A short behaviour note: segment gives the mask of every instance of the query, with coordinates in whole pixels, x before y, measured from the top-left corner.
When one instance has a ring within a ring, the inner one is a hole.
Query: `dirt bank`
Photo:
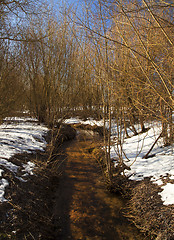
[[[167,206],[163,205],[160,195],[158,194],[162,189],[156,184],[152,184],[149,178],[145,179],[145,180],[138,182],[132,190],[131,198],[128,205],[127,210],[127,215],[134,224],[142,231],[148,234],[152,239],[161,240],[174,240],[174,206],[172,205]]]
[[[123,197],[127,199],[127,203],[124,209],[124,214],[130,221],[134,223],[137,228],[144,232],[147,238],[161,240],[174,240],[174,218],[173,220],[174,212],[174,205],[164,206],[159,194],[157,194],[163,190],[156,184],[153,184],[150,180],[150,178],[147,178],[142,181],[130,181],[127,177],[120,174],[124,169],[118,165],[116,168],[112,165],[112,169],[113,177],[109,180],[107,180],[107,176],[105,176],[107,183],[107,188],[112,192],[117,194],[120,193]],[[102,168],[104,173],[106,171],[106,167],[104,159],[104,154],[100,148],[92,148],[91,151],[94,159],[98,161]],[[166,178],[162,181],[173,183],[174,181],[169,179],[170,178]]]
[[[15,239],[19,240],[26,239],[53,239],[54,226],[52,218],[55,192],[59,184],[59,172],[54,170],[55,162],[48,163],[48,159],[50,156],[50,144],[48,144],[46,151],[42,152],[38,151],[32,154],[19,154],[10,159],[11,162],[19,166],[30,161],[35,163],[36,167],[33,175],[29,175],[25,177],[25,181],[16,176],[14,173],[5,169],[3,176],[9,181],[9,185],[6,189],[5,197],[9,201],[0,204],[0,239]],[[60,149],[62,145],[62,143],[75,137],[75,130],[69,126],[63,125],[60,130],[59,126],[54,132],[50,131],[46,138],[51,143],[52,136],[58,134],[55,147],[52,150],[52,155],[57,156],[57,154],[63,158],[65,158]]]

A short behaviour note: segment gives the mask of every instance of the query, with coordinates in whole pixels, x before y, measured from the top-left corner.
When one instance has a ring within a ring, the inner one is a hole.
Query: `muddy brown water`
[[[97,138],[90,134],[80,132],[76,139],[67,144],[65,152],[61,156],[62,160],[64,160],[58,171],[62,171],[55,197],[55,204],[53,213],[54,217],[54,240],[60,239],[67,240],[65,239],[102,240],[138,240],[146,239],[145,236],[140,233],[135,226],[130,223],[122,214],[122,209],[126,203],[121,197],[114,194],[109,193],[107,189],[101,173],[101,169],[91,156],[85,149],[90,146],[90,144]]]

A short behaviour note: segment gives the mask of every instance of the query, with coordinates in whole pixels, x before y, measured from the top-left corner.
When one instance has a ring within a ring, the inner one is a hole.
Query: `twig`
[[[152,146],[149,150],[143,157],[143,159],[147,159],[148,157],[148,156],[153,149],[155,145],[162,136],[163,132],[161,132],[161,133],[155,141]]]

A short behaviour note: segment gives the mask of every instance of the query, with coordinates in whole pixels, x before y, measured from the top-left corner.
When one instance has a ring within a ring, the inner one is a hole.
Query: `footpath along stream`
[[[84,135],[81,131],[76,138],[76,139],[68,143],[66,143],[65,152],[62,156],[59,156],[60,159],[66,158],[59,168],[59,172],[61,170],[61,174],[58,187],[55,196],[55,205],[53,210],[54,224],[54,239],[64,240],[68,239],[99,240],[140,240],[147,239],[136,228],[136,227],[129,222],[127,220],[122,214],[122,209],[125,205],[125,200],[121,197],[107,191],[105,183],[101,173],[101,170],[99,166],[91,156],[91,155],[84,151],[95,139],[95,138],[89,135]]]

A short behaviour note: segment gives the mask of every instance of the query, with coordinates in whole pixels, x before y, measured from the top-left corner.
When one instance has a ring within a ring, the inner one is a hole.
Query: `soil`
[[[157,194],[163,190],[156,184],[152,184],[149,178],[146,179],[137,183],[132,190],[132,196],[129,202],[129,205],[127,209],[127,215],[134,223],[137,227],[148,234],[152,239],[161,240],[174,240],[174,205],[167,205],[169,206],[164,205],[159,194]]]
[[[126,202],[119,196],[109,193],[106,188],[99,165],[95,162],[90,153],[86,150],[92,143],[92,139],[85,134],[85,138],[80,134],[76,140],[68,141],[58,147],[56,157],[48,164],[45,163],[48,157],[46,153],[16,155],[13,161],[34,161],[38,166],[35,171],[35,174],[29,177],[27,182],[22,182],[16,179],[11,172],[6,172],[6,177],[10,184],[7,189],[5,198],[10,200],[0,205],[0,239],[15,239],[19,240],[26,239],[58,240],[75,239],[120,240],[133,240],[146,239],[145,236],[140,234],[138,230],[123,217],[122,213],[122,209],[126,206]]]

